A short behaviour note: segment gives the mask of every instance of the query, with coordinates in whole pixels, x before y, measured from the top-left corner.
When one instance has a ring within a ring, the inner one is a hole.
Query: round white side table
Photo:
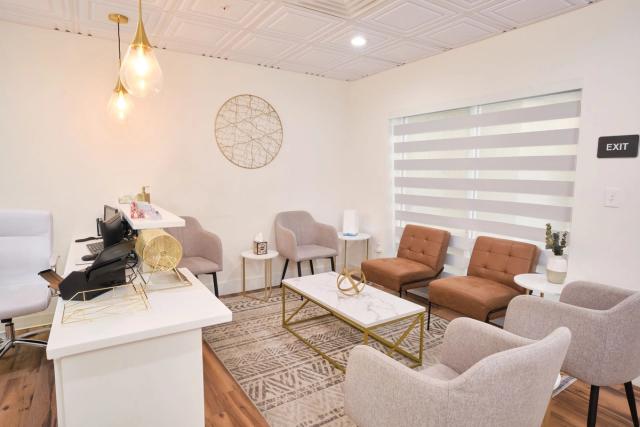
[[[347,245],[349,241],[366,241],[365,248],[365,259],[368,259],[369,251],[369,243],[371,236],[366,233],[359,233],[353,236],[351,235],[345,235],[341,232],[338,232],[338,238],[344,242],[344,261],[343,268],[347,266]]]
[[[544,297],[545,293],[555,295],[559,295],[564,287],[564,284],[556,284],[548,281],[545,274],[533,273],[529,273],[525,274],[521,274],[514,276],[515,283],[528,290],[534,292],[539,292],[541,297]]]
[[[251,298],[264,302],[268,301],[271,296],[272,286],[272,260],[280,254],[276,251],[270,249],[267,254],[261,255],[256,255],[252,250],[248,250],[241,253],[242,261],[242,295]],[[264,261],[265,274],[264,278],[265,282],[264,281],[265,286],[263,298],[260,298],[246,293],[246,260],[260,260]]]

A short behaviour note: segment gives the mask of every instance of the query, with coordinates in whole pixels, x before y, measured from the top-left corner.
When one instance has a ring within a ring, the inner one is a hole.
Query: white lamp
[[[357,213],[354,209],[349,209],[344,211],[343,220],[343,235],[348,236],[354,236],[358,235],[359,231],[359,227]]]

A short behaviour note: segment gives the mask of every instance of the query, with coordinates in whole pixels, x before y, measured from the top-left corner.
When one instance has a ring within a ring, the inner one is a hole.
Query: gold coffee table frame
[[[376,325],[368,328],[360,325],[336,312],[331,308],[317,301],[310,299],[305,295],[290,287],[284,281],[281,286],[282,290],[282,326],[326,360],[333,366],[343,372],[346,372],[346,367],[322,351],[310,341],[291,328],[292,325],[298,324],[331,316],[335,317],[363,333],[363,344],[367,345],[370,337],[387,348],[386,354],[389,356],[395,352],[415,362],[411,367],[414,368],[422,365],[423,361],[424,335],[424,320],[425,312],[413,314]],[[380,335],[375,330],[384,326],[403,321],[411,318],[415,318],[397,340],[392,341]],[[419,349],[417,355],[410,352],[400,347],[404,341],[417,325],[419,328]],[[328,313],[308,318],[296,320],[291,320],[310,302],[316,305],[329,312]],[[287,317],[286,308],[286,291],[288,290],[302,297],[304,301],[292,314]]]

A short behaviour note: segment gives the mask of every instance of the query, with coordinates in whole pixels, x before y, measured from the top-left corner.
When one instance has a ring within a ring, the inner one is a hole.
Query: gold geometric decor
[[[278,155],[283,139],[283,129],[279,116],[273,107],[264,99],[253,95],[244,94],[233,97],[226,101],[219,110],[215,122],[215,136],[218,147],[224,156],[234,164],[242,168],[253,169],[259,168],[267,165]]]
[[[150,283],[152,274],[159,272],[173,271],[183,284],[190,284],[190,282],[185,280],[182,275],[178,272],[177,267],[183,255],[182,247],[179,241],[161,229],[146,229],[139,231],[136,241],[135,251],[144,265],[150,267],[150,273],[149,277],[145,282]]]
[[[350,271],[345,267],[342,272],[338,274],[337,281],[337,287],[340,292],[345,295],[350,296],[354,296],[358,294],[364,290],[366,283],[366,278],[364,272],[358,269]],[[352,277],[355,275],[360,275],[360,278],[356,280]],[[346,279],[348,283],[343,285],[344,280]]]

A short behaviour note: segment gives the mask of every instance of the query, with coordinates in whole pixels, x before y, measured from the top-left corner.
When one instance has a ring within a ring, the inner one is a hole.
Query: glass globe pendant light
[[[108,113],[116,120],[120,122],[125,122],[133,108],[133,102],[125,87],[123,85],[119,75],[118,79],[108,104]],[[120,23],[126,24],[129,20],[126,16],[118,14],[110,14],[109,17],[110,20],[117,23],[118,33],[118,48],[119,64],[121,67],[120,35]]]
[[[123,84],[127,91],[132,95],[138,97],[144,97],[148,95],[157,93],[161,90],[163,78],[161,69],[145,32],[142,19],[142,11],[141,0],[138,0],[138,7],[139,19],[135,36],[125,55],[120,71],[120,77]]]

